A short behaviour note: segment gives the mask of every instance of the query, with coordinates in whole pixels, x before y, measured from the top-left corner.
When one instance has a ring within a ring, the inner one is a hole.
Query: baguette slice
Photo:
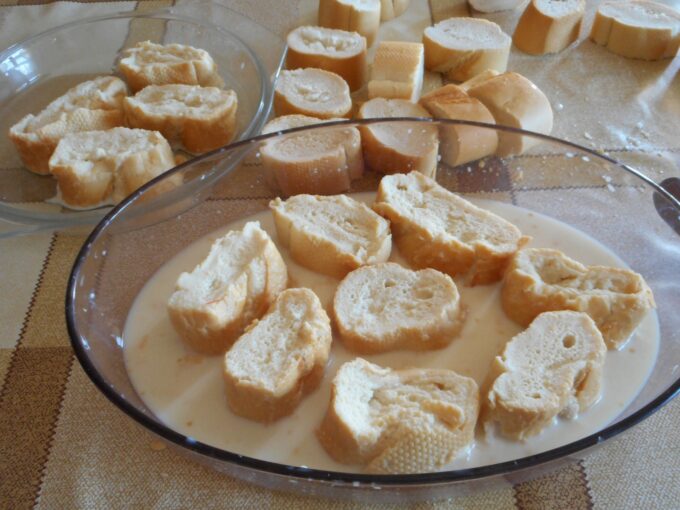
[[[381,0],[319,0],[319,14],[318,21],[320,26],[331,28],[340,29],[352,32],[356,32],[365,37],[369,46],[373,43],[379,29],[381,14]]]
[[[232,139],[236,129],[237,96],[234,91],[210,87],[171,84],[173,85],[151,85],[143,89],[133,97],[124,98],[124,108],[129,127],[133,127],[159,131],[169,142],[181,143],[187,151],[194,153],[206,152],[228,144]]]
[[[282,291],[266,314],[259,320],[254,321],[226,354],[224,362],[224,377],[228,404],[234,413],[259,422],[269,423],[292,413],[304,396],[314,390],[321,381],[328,358],[332,339],[330,321],[315,292],[304,288],[296,288]]]
[[[284,261],[268,234],[260,226],[258,222],[248,222],[241,231],[231,231],[214,242],[207,257],[189,273],[182,273],[177,280],[176,289],[168,301],[169,316],[175,329],[186,344],[195,350],[205,354],[214,355],[222,353],[230,347],[252,320],[261,316],[287,285],[287,271]]]
[[[526,330],[512,338],[505,347],[503,354],[494,360],[491,371],[497,375],[484,403],[483,419],[487,423],[498,422],[502,435],[519,440],[537,434],[551,423],[557,415],[572,419],[595,403],[600,398],[605,357],[607,350],[601,334],[590,317],[584,313],[562,311],[541,313]]]
[[[382,177],[373,210],[390,220],[396,244],[402,254],[414,268],[430,267],[451,275],[465,274],[470,285],[493,283],[500,279],[507,264],[516,251],[529,240],[515,226],[498,216],[476,206],[442,187],[433,180],[417,172]]]
[[[119,69],[133,92],[138,91],[149,85],[181,84],[222,87],[224,83],[218,73],[217,66],[210,54],[205,50],[182,44],[169,44],[165,45],[146,41],[137,43],[134,47],[125,50],[118,64]]]
[[[513,35],[513,41],[516,47],[525,52],[534,55],[540,55],[548,53],[558,53],[578,39],[585,7],[585,0],[532,0],[527,6],[520,19]]]
[[[9,129],[9,137],[17,149],[24,165],[32,172],[44,175],[49,173],[49,160],[60,139],[70,133],[94,130],[104,130],[124,125],[122,102],[127,93],[125,83],[117,77],[103,76],[79,84],[69,90],[63,95],[53,101],[37,115],[28,114]]]
[[[477,11],[485,13],[499,12],[509,10],[515,9],[521,5],[524,0],[468,0],[468,3]]]
[[[367,166],[375,172],[386,174],[397,173],[407,173],[414,170],[433,177],[436,172],[439,141],[437,127],[433,125],[401,123],[384,123],[373,125],[360,126],[361,136],[364,158]],[[430,117],[428,111],[416,104],[403,99],[392,99],[374,98],[363,104],[358,113],[359,119],[399,117]]]
[[[337,462],[363,465],[368,473],[421,473],[440,469],[472,443],[479,409],[479,393],[475,381],[449,370],[435,369],[390,370],[358,358],[341,366],[332,382],[330,404],[317,435],[324,448]]]
[[[494,154],[498,145],[498,135],[495,129],[488,129],[472,126],[447,126],[441,125],[440,129],[442,161],[451,166],[455,166],[479,159]],[[494,118],[487,108],[478,100],[469,96],[459,87],[452,84],[448,84],[422,97],[420,102],[435,118],[473,121],[494,124]]]
[[[617,349],[625,343],[650,309],[655,308],[654,295],[640,274],[624,269],[602,266],[584,266],[558,250],[544,249],[526,249],[518,252],[509,264],[504,278],[501,295],[503,309],[510,319],[525,327],[539,314],[547,311],[566,310],[585,312],[594,320],[600,330],[609,349]]]
[[[500,74],[498,71],[491,69],[487,69],[469,79],[459,84],[458,87],[462,90],[467,93],[469,89]]]
[[[549,135],[553,126],[553,112],[549,101],[543,92],[528,79],[514,72],[508,72],[484,81],[472,87],[467,91],[469,95],[481,101],[489,110],[495,118],[496,124],[514,127]],[[503,156],[523,153],[540,142],[539,139],[508,132],[498,132],[499,143],[496,155]]]
[[[368,95],[369,99],[377,97],[401,99],[405,99],[414,102],[418,100],[422,89],[424,68],[424,49],[421,43],[397,41],[381,41],[376,50],[371,75],[368,85]]]
[[[398,349],[425,350],[442,348],[450,343],[460,330],[463,320],[460,298],[456,285],[449,276],[432,269],[414,271],[404,268],[398,264],[388,262],[359,268],[348,274],[337,288],[333,303],[333,311],[335,322],[343,342],[348,349],[363,354],[374,354]]]
[[[301,114],[326,119],[337,117],[347,117],[351,111],[352,105],[349,87],[343,78],[336,74],[319,69],[307,68],[281,71],[275,88],[274,107],[277,116],[292,114]]]
[[[381,21],[388,21],[395,18],[401,16],[408,8],[411,0],[381,0]]]
[[[646,0],[634,0],[630,1],[605,1],[598,6],[590,36],[591,40],[600,45],[606,46],[609,51],[628,58],[655,60],[673,57],[678,54],[678,49],[680,45],[680,13],[671,7],[660,3]]]
[[[425,49],[425,68],[431,71],[442,73],[450,80],[459,81],[465,81],[488,69],[504,72],[506,68],[512,40],[496,23],[484,19],[453,17],[445,20],[425,29],[423,36],[423,41]]]
[[[278,198],[269,203],[274,217],[279,242],[288,249],[293,259],[300,264],[312,270],[338,278],[342,278],[349,272],[363,265],[385,262],[391,253],[391,237],[389,223],[363,204],[343,195],[329,196],[296,195],[285,201]]]
[[[91,131],[72,133],[62,138],[49,161],[50,172],[56,177],[61,197],[66,204],[76,207],[90,207],[112,201],[116,203],[155,177],[175,166],[174,156],[168,143],[159,132],[118,127],[107,131]]]
[[[346,81],[351,91],[359,90],[363,85],[366,78],[366,39],[356,32],[349,32],[342,30],[313,26],[301,26],[290,32],[287,37],[288,48],[286,63],[288,69],[309,68],[319,68],[339,75]]]
[[[302,127],[327,122],[345,120],[340,118],[324,119],[298,114],[291,114],[274,118],[265,124],[262,131],[263,134],[278,132],[299,127]]]

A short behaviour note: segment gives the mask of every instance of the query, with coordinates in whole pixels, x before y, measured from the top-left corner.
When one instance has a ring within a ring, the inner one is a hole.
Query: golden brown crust
[[[537,55],[560,52],[575,41],[578,37],[585,8],[585,0],[576,0],[572,2],[572,10],[568,12],[545,12],[550,10],[552,5],[560,6],[565,3],[552,0],[531,0],[527,6],[518,23],[513,36],[513,42],[517,48],[528,54]]]
[[[319,0],[318,21],[320,26],[357,32],[366,38],[368,46],[372,45],[379,29],[381,12],[381,0],[360,1],[352,0]]]

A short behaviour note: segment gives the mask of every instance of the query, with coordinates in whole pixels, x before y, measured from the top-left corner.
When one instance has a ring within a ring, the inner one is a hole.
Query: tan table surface
[[[66,278],[83,237],[63,234],[41,234],[0,241],[0,494],[0,508],[149,508],[153,507],[244,508],[354,508],[360,504],[329,501],[268,491],[210,471],[163,447],[107,401],[94,387],[75,360],[66,332],[63,307]],[[591,23],[595,3],[589,2],[580,43],[555,57],[535,58],[512,51],[509,68],[527,75],[546,91],[556,110],[555,135],[603,150],[644,169],[655,179],[678,173],[680,113],[680,58],[652,63],[627,60],[614,56],[584,39]],[[680,403],[677,399],[643,423],[580,460],[540,478],[514,485],[510,479],[492,490],[439,502],[413,504],[413,508],[680,508]],[[174,4],[170,1],[80,3],[0,0],[0,47],[4,47],[38,31],[80,17],[132,9],[147,9]],[[223,0],[228,6],[245,13],[281,35],[311,13],[315,0],[269,0],[263,1]],[[407,23],[430,23],[468,9],[457,0],[413,0]],[[487,15],[511,33],[519,12]],[[403,19],[386,29],[398,32]],[[436,77],[429,76],[428,87],[438,83]]]

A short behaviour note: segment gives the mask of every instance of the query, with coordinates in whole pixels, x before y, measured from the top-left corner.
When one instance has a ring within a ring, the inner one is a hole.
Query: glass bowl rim
[[[115,392],[107,383],[90,361],[77,330],[75,316],[75,298],[79,272],[94,243],[116,217],[148,189],[160,181],[206,159],[281,135],[332,127],[366,125],[394,122],[474,126],[530,136],[548,141],[584,152],[633,174],[666,198],[680,211],[680,201],[653,180],[640,171],[589,148],[551,136],[506,126],[470,121],[408,117],[356,119],[329,122],[274,132],[239,141],[194,158],[155,178],[144,185],[113,208],[99,223],[87,237],[76,258],[68,280],[65,299],[67,328],[74,352],[84,371],[95,385],[112,403],[140,425],[177,446],[185,448],[195,453],[240,467],[303,480],[374,486],[396,487],[448,484],[505,475],[544,464],[587,449],[618,435],[655,413],[680,393],[680,376],[655,398],[621,421],[565,445],[536,454],[504,462],[463,469],[413,474],[378,475],[348,472],[342,472],[288,465],[255,458],[214,447],[177,432],[165,425],[153,420]],[[220,176],[230,172],[231,168],[223,172]]]

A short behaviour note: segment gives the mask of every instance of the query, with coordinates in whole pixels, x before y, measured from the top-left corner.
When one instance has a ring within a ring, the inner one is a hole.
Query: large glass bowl
[[[545,136],[468,122],[402,119],[390,122],[413,131],[434,124],[443,139],[449,128],[474,127],[506,134],[521,133],[541,142],[527,154],[502,158],[494,156],[452,168],[439,161],[436,178],[441,185],[464,196],[487,198],[517,205],[569,224],[597,240],[646,278],[655,295],[660,328],[660,353],[648,381],[627,408],[611,424],[573,443],[535,455],[497,464],[468,469],[412,475],[383,476],[333,472],[272,463],[215,448],[173,431],[156,418],[134,390],[124,364],[122,332],[130,306],[141,288],[160,266],[189,244],[228,223],[263,210],[278,193],[269,186],[259,149],[262,145],[283,136],[309,131],[318,133],[334,128],[322,125],[256,137],[216,151],[180,166],[144,186],[110,212],[92,232],[77,257],[68,285],[66,307],[68,328],[78,360],[97,387],[122,411],[142,426],[175,446],[178,451],[227,474],[268,487],[335,497],[387,501],[448,497],[511,476],[513,481],[532,477],[567,460],[582,458],[587,451],[637,424],[672,399],[680,387],[680,248],[680,202],[648,175],[668,176],[669,161],[643,159],[648,176],[612,159],[576,145]],[[182,175],[186,186],[209,179],[213,184],[197,188],[190,197],[184,189],[162,192],[172,175]],[[362,178],[353,182],[350,192],[375,190],[381,175],[367,171]],[[334,123],[346,126],[374,126],[381,120]],[[672,177],[665,183],[669,190],[678,184]]]

